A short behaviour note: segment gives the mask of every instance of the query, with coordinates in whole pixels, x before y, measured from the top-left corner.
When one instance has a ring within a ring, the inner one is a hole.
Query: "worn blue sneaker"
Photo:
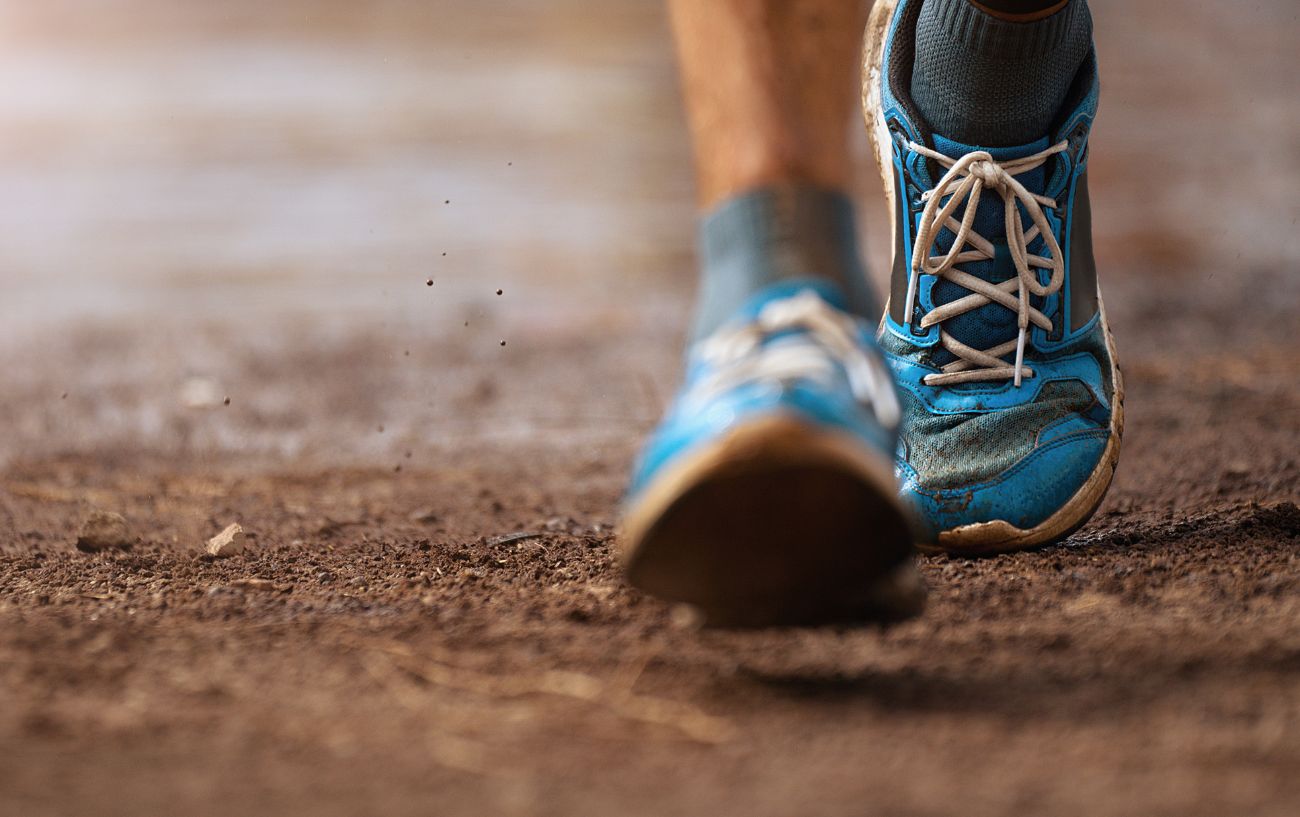
[[[1091,517],[1111,482],[1121,444],[1123,387],[1096,279],[1087,181],[1088,139],[1099,95],[1094,52],[1085,62],[1050,137],[1018,148],[987,149],[959,144],[929,131],[908,95],[920,0],[877,0],[867,28],[863,78],[864,109],[892,215],[894,246],[891,292],[878,337],[900,388],[903,432],[896,463],[904,497],[914,505],[920,520],[922,548],[965,553],[995,552],[1042,545],[1067,536]]]
[[[870,325],[846,312],[837,288],[821,280],[779,282],[762,289],[728,322],[690,348],[685,383],[637,462],[625,506],[620,545],[630,582],[655,596],[695,606],[710,624],[728,626],[802,625],[904,618],[920,611],[924,594],[912,568],[912,536],[905,506],[899,500],[892,467],[900,410],[890,374],[877,349]]]

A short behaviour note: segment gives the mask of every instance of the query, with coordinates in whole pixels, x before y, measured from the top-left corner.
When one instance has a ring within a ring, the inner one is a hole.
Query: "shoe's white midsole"
[[[1045,521],[1034,527],[1023,529],[1001,519],[967,525],[939,532],[937,544],[918,544],[921,550],[969,553],[988,553],[1020,549],[1047,543],[1064,536],[1084,522],[1097,508],[1111,483],[1118,460],[1124,420],[1124,385],[1100,292],[1097,301],[1101,324],[1110,358],[1112,380],[1114,388],[1109,439],[1098,464],[1085,482],[1069,501]],[[864,119],[886,196],[892,236],[898,228],[895,201],[896,196],[891,141],[884,117],[881,95],[884,50],[889,31],[899,0],[876,0],[871,11],[864,36],[863,63],[861,75]]]

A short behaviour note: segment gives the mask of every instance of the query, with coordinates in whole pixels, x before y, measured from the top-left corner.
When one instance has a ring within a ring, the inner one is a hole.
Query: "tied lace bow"
[[[700,344],[697,354],[713,368],[713,372],[692,390],[693,399],[703,404],[728,391],[746,383],[760,381],[788,382],[801,379],[815,380],[827,385],[833,382],[836,362],[842,368],[854,398],[861,404],[871,408],[878,421],[887,428],[897,428],[901,414],[890,375],[880,360],[866,351],[858,337],[859,328],[853,318],[834,309],[812,292],[804,291],[766,304],[753,322],[720,330]]]
[[[958,359],[922,379],[928,386],[1011,378],[1019,388],[1023,377],[1033,377],[1033,370],[1024,365],[1024,351],[1029,324],[1051,331],[1053,322],[1030,304],[1030,295],[1047,296],[1059,291],[1064,281],[1064,261],[1060,247],[1042,208],[1056,209],[1056,200],[1031,192],[1014,177],[1040,167],[1053,155],[1067,150],[1069,143],[1064,141],[1031,156],[999,162],[986,151],[976,151],[955,159],[912,141],[910,149],[949,168],[936,186],[921,197],[925,203],[911,261],[905,313],[911,322],[920,274],[941,277],[969,290],[970,294],[931,310],[919,319],[923,329],[995,302],[1017,313],[1018,338],[982,351],[963,343],[940,329],[940,344]],[[971,229],[983,191],[993,190],[1003,198],[1006,240],[1017,275],[996,285],[960,269],[956,265],[994,259],[994,244]],[[941,230],[946,228],[956,236],[946,255],[930,255]],[[1049,255],[1032,255],[1027,248],[1041,235]],[[1034,225],[1026,232],[1017,209],[1018,202],[1026,211]],[[1040,284],[1036,269],[1050,269],[1051,277],[1047,284]],[[1015,364],[1010,367],[1000,358],[1015,349]],[[959,223],[953,215],[964,202],[966,207]]]

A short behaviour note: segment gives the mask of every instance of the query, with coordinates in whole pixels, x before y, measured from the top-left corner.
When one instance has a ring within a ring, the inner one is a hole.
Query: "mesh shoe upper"
[[[1045,383],[1033,398],[993,411],[962,411],[941,413],[930,410],[913,389],[900,388],[900,403],[905,420],[899,456],[915,474],[914,481],[918,488],[940,491],[988,482],[1026,458],[1040,444],[1052,438],[1051,433],[1106,428],[1110,418],[1110,408],[1100,403],[1091,388],[1072,377]],[[1097,326],[1072,350],[1105,360],[1106,350],[1101,328]],[[879,340],[888,355],[906,358],[911,350],[905,341],[887,332]],[[1109,370],[1100,370],[1103,393],[1112,394]],[[962,384],[952,389],[970,394],[972,387]]]

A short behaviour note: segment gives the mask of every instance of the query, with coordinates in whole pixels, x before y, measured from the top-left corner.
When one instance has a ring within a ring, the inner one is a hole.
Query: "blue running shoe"
[[[621,546],[630,582],[656,596],[696,606],[708,624],[726,626],[802,625],[904,618],[920,612],[924,594],[913,567],[912,531],[892,472],[900,409],[890,375],[866,323],[845,312],[837,288],[821,281],[783,281],[758,292],[732,320],[690,349],[685,384],[640,456],[626,501]]]
[[[1095,53],[1086,60],[1050,138],[1015,148],[989,149],[959,144],[929,131],[908,95],[920,0],[876,0],[867,29],[863,76],[864,107],[893,220],[894,248],[891,293],[878,337],[900,387],[903,434],[896,462],[903,493],[920,516],[922,548],[964,553],[995,552],[1042,545],[1065,537],[1091,517],[1111,482],[1121,444],[1123,387],[1096,279],[1087,180],[1088,138],[1096,110],[1098,90]]]

